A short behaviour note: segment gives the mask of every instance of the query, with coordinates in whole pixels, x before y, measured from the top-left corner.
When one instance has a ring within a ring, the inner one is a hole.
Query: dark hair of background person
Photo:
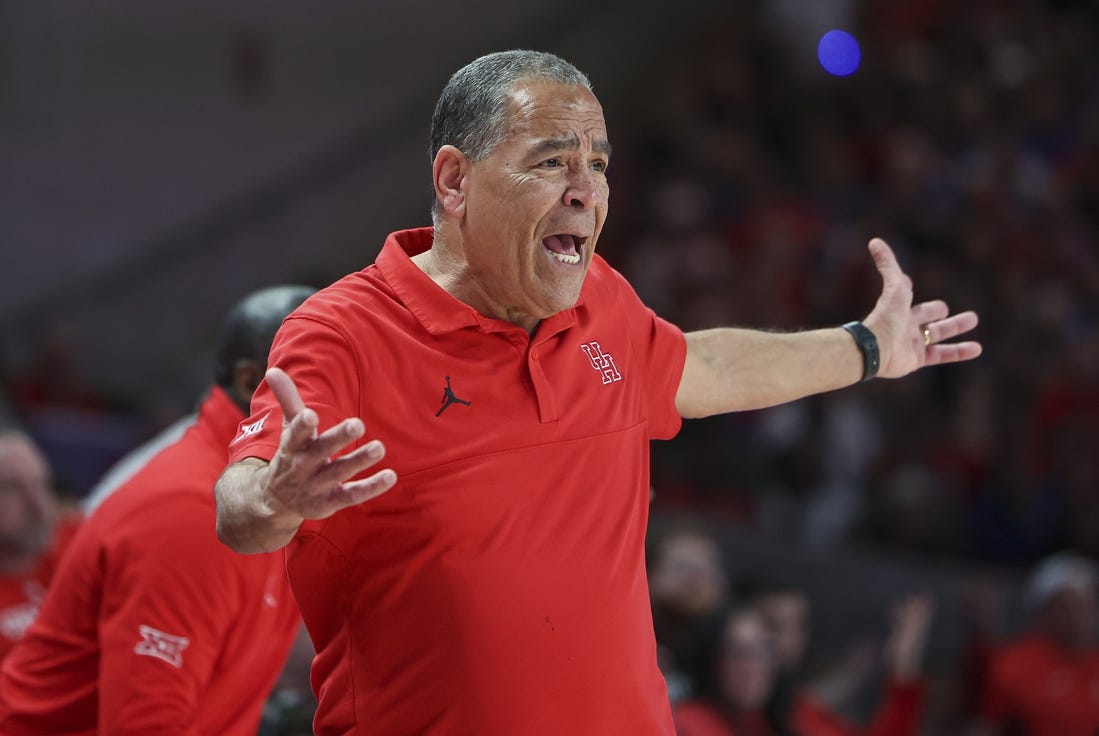
[[[793,736],[792,723],[797,693],[802,684],[797,671],[786,667],[776,666],[776,673],[771,695],[764,708],[764,715],[772,731],[778,736]],[[779,581],[759,578],[740,581],[734,588],[734,599],[746,606],[756,606],[763,597],[770,595],[777,595],[803,592],[798,586]]]
[[[723,697],[719,677],[719,670],[725,649],[725,635],[729,622],[743,612],[753,610],[752,604],[739,602],[727,606],[720,617],[721,625],[706,632],[710,641],[697,665],[697,671],[692,673],[696,688],[695,696],[714,704],[724,713]],[[792,725],[796,686],[790,674],[779,671],[776,666],[775,679],[772,685],[772,691],[763,709],[763,716],[774,736],[796,736]]]
[[[229,311],[219,327],[215,345],[215,382],[236,399],[238,384],[247,383],[257,384],[266,369],[268,353],[276,333],[287,315],[314,293],[314,288],[298,285],[285,285],[264,289],[253,293],[241,300]]]

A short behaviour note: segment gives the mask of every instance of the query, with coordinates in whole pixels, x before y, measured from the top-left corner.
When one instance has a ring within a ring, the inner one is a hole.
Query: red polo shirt
[[[543,321],[532,336],[513,324],[483,316],[437,287],[408,257],[431,247],[430,228],[391,234],[375,264],[314,295],[285,322],[269,361],[287,371],[325,428],[349,416],[364,418],[367,438],[381,438],[400,480],[389,493],[320,522],[305,522],[288,548],[290,579],[318,653],[312,675],[320,703],[315,733],[526,735],[627,734],[674,734],[664,683],[657,667],[643,556],[649,494],[649,439],[673,437],[681,423],[673,405],[686,354],[683,334],[645,308],[622,277],[596,256],[576,306]],[[231,460],[274,455],[282,423],[277,403],[264,384],[253,399],[253,414],[231,447]]]
[[[286,579],[283,554],[244,556],[233,553],[216,539],[213,484],[227,462],[227,448],[242,414],[223,391],[215,387],[202,405],[197,423],[102,503],[77,532],[46,595],[39,616],[4,663],[0,677],[0,735],[13,736],[124,734],[255,736],[262,706],[280,671],[298,625],[298,614]]]

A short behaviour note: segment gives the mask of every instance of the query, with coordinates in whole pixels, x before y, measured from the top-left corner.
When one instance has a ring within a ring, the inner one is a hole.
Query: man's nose
[[[570,174],[568,185],[564,194],[564,202],[567,206],[585,209],[592,207],[596,202],[600,194],[599,186],[595,179],[595,175],[589,168],[585,167],[580,170]]]

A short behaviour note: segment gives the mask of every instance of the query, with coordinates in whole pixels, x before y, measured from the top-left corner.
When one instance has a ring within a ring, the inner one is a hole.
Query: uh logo
[[[613,358],[610,354],[603,351],[598,341],[592,341],[580,345],[580,349],[585,353],[594,369],[598,372],[604,385],[623,380],[621,374],[617,367]]]

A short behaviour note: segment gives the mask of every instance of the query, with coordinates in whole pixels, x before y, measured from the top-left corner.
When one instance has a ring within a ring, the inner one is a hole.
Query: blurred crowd
[[[678,441],[654,446],[656,508],[711,506],[735,520],[822,547],[864,541],[1009,565],[1027,564],[1064,546],[1099,555],[1099,318],[1099,7],[1092,3],[897,1],[849,4],[851,29],[863,46],[862,67],[851,77],[831,78],[815,60],[816,41],[798,23],[797,3],[754,3],[712,26],[693,44],[642,70],[647,88],[611,119],[616,149],[608,257],[625,271],[647,304],[686,329],[728,324],[794,330],[841,323],[868,313],[880,286],[864,246],[873,235],[891,242],[916,283],[916,298],[942,295],[954,310],[976,309],[986,354],[972,365],[936,370],[890,385],[871,385],[775,409],[688,423]]]
[[[734,580],[725,563],[726,555],[715,535],[700,523],[679,521],[657,530],[648,544],[649,579],[659,663],[667,681],[679,736],[913,736],[923,734],[970,736],[1092,736],[1099,727],[1099,564],[1082,556],[1063,552],[1043,559],[1031,573],[1023,593],[1026,615],[1020,629],[1001,636],[973,620],[968,641],[952,659],[953,677],[946,678],[928,666],[926,652],[936,607],[934,595],[924,592],[906,594],[880,615],[887,621],[881,640],[852,640],[848,653],[827,661],[813,661],[813,601],[804,589],[770,580],[762,570],[751,580]],[[859,701],[869,691],[869,703]]]
[[[815,38],[793,2],[750,2],[716,19],[690,43],[665,50],[638,69],[636,89],[604,91],[615,148],[613,210],[600,246],[653,309],[685,329],[730,325],[794,330],[844,322],[867,314],[880,287],[864,244],[874,235],[891,242],[922,295],[943,295],[954,310],[977,309],[985,355],[973,364],[929,371],[888,385],[879,382],[781,407],[685,423],[677,440],[653,445],[654,520],[699,511],[718,524],[669,526],[650,541],[650,583],[659,657],[683,736],[956,734],[1094,734],[1099,727],[1099,617],[1094,559],[1099,559],[1099,209],[1099,6],[1093,2],[883,1],[841,4],[863,51],[862,67],[851,77],[831,78],[815,60]],[[809,662],[813,602],[805,591],[767,576],[732,580],[720,539],[720,526],[752,529],[813,553],[842,548],[903,550],[926,561],[975,561],[1027,573],[1023,622],[1011,632],[991,631],[975,612],[969,638],[953,660],[961,674],[949,708],[927,726],[934,679],[921,665],[937,601],[916,591],[880,614],[888,633],[873,651],[857,647],[837,662]],[[115,458],[173,418],[96,391],[54,335],[28,355],[0,354],[0,420],[21,424],[48,453],[70,501],[83,494]],[[69,518],[42,495],[50,474],[33,441],[10,433],[0,437],[0,580],[9,598],[0,601],[0,643],[25,627],[69,532]],[[300,674],[270,704],[272,724],[311,707]],[[876,677],[871,707],[854,701]]]

